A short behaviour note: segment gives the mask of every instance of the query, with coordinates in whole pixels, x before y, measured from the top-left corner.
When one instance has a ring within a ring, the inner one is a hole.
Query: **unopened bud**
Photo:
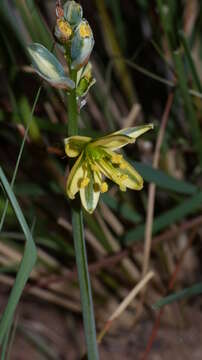
[[[37,43],[34,43],[28,46],[28,50],[33,66],[35,70],[41,77],[47,81],[53,86],[58,88],[62,88],[66,90],[71,90],[75,88],[75,84],[65,73],[64,69],[62,65],[52,53],[42,45]]]
[[[79,69],[86,64],[87,64],[94,45],[94,40],[92,31],[90,27],[90,26],[86,20],[82,20],[79,24],[76,29],[72,40],[71,53],[72,64],[71,65],[72,69]]]
[[[67,1],[64,5],[64,18],[73,26],[77,25],[82,20],[83,14],[83,10],[81,6],[81,5],[74,1]]]
[[[62,19],[58,19],[57,22],[55,29],[55,35],[58,40],[63,44],[65,44],[71,37],[73,32],[71,27],[68,22]]]

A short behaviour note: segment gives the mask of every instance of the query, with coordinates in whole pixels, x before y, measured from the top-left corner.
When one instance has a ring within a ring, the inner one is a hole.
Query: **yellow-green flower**
[[[78,158],[71,170],[67,180],[66,189],[67,194],[70,199],[74,199],[77,192],[80,192],[80,196],[83,207],[90,213],[94,211],[97,205],[99,199],[100,193],[105,193],[108,189],[108,185],[104,178],[107,178],[113,181],[124,191],[128,188],[135,190],[141,190],[143,186],[143,180],[139,173],[125,160],[121,154],[114,151],[119,149],[128,144],[135,142],[137,137],[154,127],[151,123],[147,125],[124,129],[94,140],[92,138],[83,136],[73,136],[65,139],[65,151],[68,157],[78,157]]]

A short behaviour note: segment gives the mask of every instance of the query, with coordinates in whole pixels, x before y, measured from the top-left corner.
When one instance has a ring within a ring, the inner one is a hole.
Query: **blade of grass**
[[[188,42],[183,31],[179,31],[181,32],[179,34],[183,45],[188,62],[192,75],[193,82],[195,87],[197,91],[202,92],[202,89],[200,79],[197,72],[194,62],[192,58],[191,53]]]
[[[35,1],[31,0],[27,1],[15,0],[15,4],[21,15],[24,23],[30,35],[32,40],[35,42],[40,42],[45,46],[50,49],[53,41],[52,36],[41,15],[35,3]]]
[[[0,325],[0,343],[1,345],[6,333],[12,321],[15,310],[17,306],[25,285],[28,279],[36,261],[37,255],[36,248],[29,228],[10,185],[9,184],[3,171],[0,166],[0,179],[4,189],[13,208],[26,239],[25,251],[17,274],[16,279],[9,298],[7,305],[3,314],[1,318]]]
[[[40,87],[37,92],[32,109],[29,120],[28,121],[27,126],[23,139],[20,149],[16,164],[11,183],[11,189],[13,188],[17,174],[19,166],[23,151],[25,143],[33,117],[34,112],[41,92],[42,87]],[[0,226],[0,233],[2,230],[5,219],[8,207],[8,201],[7,199],[5,206],[1,219]]]
[[[162,215],[156,217],[153,224],[153,235],[171,225],[182,219],[186,216],[196,211],[202,207],[202,192],[198,192],[198,193],[194,195],[190,198],[189,199],[184,201],[179,205],[171,210],[167,211]],[[128,231],[125,235],[123,241],[124,243],[128,245],[133,243],[134,242],[142,239],[144,235],[145,227],[144,225],[140,225],[134,230]]]
[[[181,52],[182,51],[178,50],[173,53],[173,57],[175,62],[175,67],[178,78],[178,83],[181,94],[183,100],[184,106],[187,116],[187,118],[190,124],[190,130],[192,137],[193,141],[193,145],[198,155],[198,158],[200,166],[202,166],[202,150],[201,133],[198,121],[197,120],[196,113],[193,106],[187,82],[186,77],[184,66],[181,55]]]
[[[196,186],[184,181],[176,179],[175,178],[168,175],[162,171],[157,169],[155,169],[149,165],[134,161],[131,162],[137,170],[147,182],[152,182],[163,189],[164,189],[172,191],[179,193],[190,195],[194,194],[198,190]]]
[[[196,295],[202,294],[202,283],[198,283],[188,288],[183,289],[183,290],[176,293],[174,293],[158,301],[153,305],[152,306],[153,309],[159,309],[166,305],[170,304],[176,301],[182,300],[186,298],[186,299],[192,297]]]
[[[103,202],[113,210],[119,213],[126,219],[135,223],[140,223],[142,219],[141,215],[137,212],[134,211],[132,207],[131,207],[126,204],[124,204],[108,194],[109,193],[104,193],[106,194],[102,194],[102,198]]]
[[[175,29],[176,11],[173,6],[174,5],[173,1],[168,2],[166,6],[162,0],[157,0],[157,3],[164,31],[167,37],[168,42],[170,50],[173,60],[177,77],[177,84],[179,88],[183,102],[185,111],[187,115],[187,118],[190,124],[190,131],[192,136],[193,142],[196,152],[198,156],[200,166],[202,166],[202,152],[201,133],[199,123],[198,123],[195,110],[193,106],[188,86],[187,78],[182,57],[181,49],[177,49],[179,41],[177,38],[176,34],[178,34]],[[191,55],[188,56],[188,62],[191,58]]]
[[[6,359],[6,355],[8,346],[10,333],[11,328],[11,324],[8,328],[8,330],[6,332],[2,346],[1,360],[5,360]]]
[[[103,33],[104,31],[104,38],[110,57],[115,58],[119,58],[114,61],[114,66],[121,83],[121,85],[130,103],[133,104],[135,99],[136,99],[136,95],[130,75],[124,62],[122,59],[122,53],[114,31],[113,25],[110,18],[106,8],[105,2],[101,0],[95,0],[96,5],[99,12]]]

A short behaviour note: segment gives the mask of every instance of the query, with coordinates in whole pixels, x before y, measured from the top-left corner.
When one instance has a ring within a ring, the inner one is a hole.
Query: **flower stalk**
[[[94,315],[90,280],[89,275],[86,248],[84,234],[83,215],[81,205],[79,199],[76,199],[70,203],[72,203],[72,218],[73,236],[76,260],[78,275],[80,289],[82,309],[83,318],[86,342],[87,346],[88,360],[95,360],[99,359],[97,347],[96,334]],[[67,103],[68,107],[68,136],[74,136],[78,134],[78,106],[77,102],[76,89],[74,89],[67,95],[68,99]],[[76,82],[77,72],[76,70],[70,70],[70,78]]]

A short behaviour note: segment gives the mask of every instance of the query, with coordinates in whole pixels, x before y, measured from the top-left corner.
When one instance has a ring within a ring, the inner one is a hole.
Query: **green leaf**
[[[182,202],[181,204],[174,208],[166,212],[162,215],[156,217],[153,223],[153,235],[160,231],[177,222],[181,220],[186,216],[193,213],[199,209],[202,208],[202,192],[200,192],[193,196],[189,199]],[[142,240],[144,236],[145,229],[145,225],[140,225],[134,230],[132,230],[126,233],[124,237],[123,241],[128,245],[134,242],[135,241]]]
[[[128,206],[128,205],[123,203],[123,202],[124,201],[120,202],[116,199],[113,197],[108,194],[110,193],[106,193],[102,194],[102,199],[106,205],[110,207],[113,210],[120,214],[127,220],[131,221],[135,223],[140,223],[142,219],[142,218],[138,212],[135,212],[132,207]]]
[[[197,189],[197,187],[187,182],[181,180],[175,179],[175,178],[168,175],[162,171],[161,170],[157,170],[148,165],[140,163],[140,162],[133,161],[131,162],[144,179],[144,180],[148,182],[152,182],[163,189],[174,191],[178,193],[180,193],[190,195],[196,193]]]
[[[0,325],[0,344],[1,344],[12,321],[14,313],[26,283],[33,268],[36,261],[37,255],[36,249],[30,230],[28,226],[21,210],[14,194],[7,180],[1,167],[0,168],[0,177],[1,183],[4,189],[13,208],[26,239],[25,251],[17,274],[15,282],[13,287],[5,310],[1,318]]]
[[[202,283],[197,283],[199,284],[196,284],[191,287],[183,289],[183,290],[176,293],[174,293],[158,301],[153,305],[152,304],[153,309],[158,309],[168,304],[170,304],[176,301],[185,299],[186,298],[193,297],[191,296],[202,294]]]
[[[61,64],[53,54],[46,48],[42,45],[37,43],[33,43],[27,48],[34,68],[37,73],[44,79],[49,82],[53,86],[58,88],[67,89],[75,89],[75,83],[70,78],[66,76],[63,66]]]

